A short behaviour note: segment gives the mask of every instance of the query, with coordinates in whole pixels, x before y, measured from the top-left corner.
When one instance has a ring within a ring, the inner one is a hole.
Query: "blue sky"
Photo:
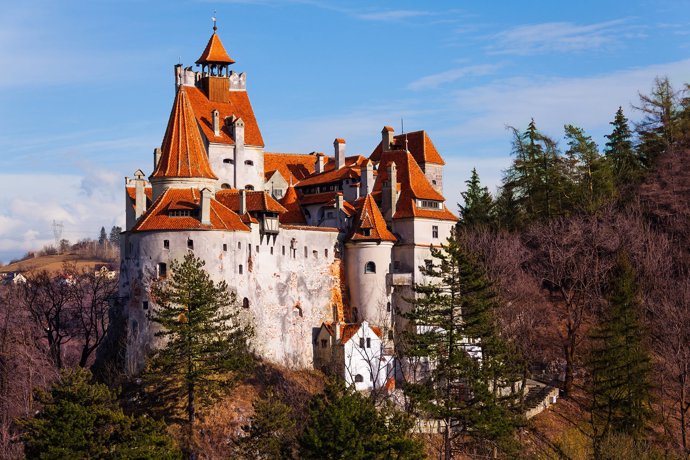
[[[349,154],[369,154],[379,140],[382,126],[393,125],[398,133],[402,117],[407,131],[426,129],[447,162],[445,194],[453,210],[472,166],[476,166],[482,179],[493,191],[510,159],[510,137],[505,125],[524,128],[532,116],[545,133],[561,138],[563,123],[577,123],[601,143],[619,104],[633,119],[637,116],[631,107],[639,91],[648,92],[656,75],[668,75],[678,87],[690,80],[690,0],[477,2],[459,1],[411,2],[302,0],[150,1],[26,1],[4,4],[0,25],[0,261],[15,257],[52,240],[52,220],[64,222],[64,236],[72,241],[97,235],[100,226],[123,225],[123,177],[140,168],[150,174],[153,148],[161,142],[173,96],[173,64],[192,65],[210,37],[212,11],[217,10],[219,34],[235,63],[234,70],[247,73],[250,96],[269,151],[296,152],[331,151],[334,137],[347,138]]]

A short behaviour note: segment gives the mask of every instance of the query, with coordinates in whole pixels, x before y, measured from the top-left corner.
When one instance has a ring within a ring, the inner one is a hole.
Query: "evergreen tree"
[[[515,382],[522,379],[522,367],[516,363],[514,350],[499,334],[494,314],[498,301],[487,278],[476,259],[468,252],[459,238],[454,233],[441,250],[431,249],[435,262],[424,269],[425,274],[434,278],[432,283],[414,287],[417,294],[412,311],[403,316],[411,322],[413,329],[404,335],[405,348],[402,352],[420,370],[418,374],[409,376],[406,391],[416,411],[425,415],[445,422],[444,443],[445,458],[449,459],[459,440],[474,439],[475,445],[490,451],[497,447],[507,450],[511,447],[512,434],[519,421],[515,411],[519,398],[510,391],[508,395],[499,390],[511,388]]]
[[[104,227],[101,227],[99,235],[98,242],[100,245],[104,245],[106,242],[108,238]]]
[[[595,449],[599,446],[602,440],[611,434],[625,434],[637,438],[642,432],[649,417],[650,355],[644,344],[644,330],[640,322],[641,308],[639,302],[634,270],[629,259],[625,256],[620,256],[611,283],[607,307],[602,316],[601,322],[592,334],[593,346],[588,362],[591,379],[591,395],[592,399],[591,418],[593,428]]]
[[[480,181],[476,168],[473,168],[470,179],[464,182],[467,184],[467,190],[461,193],[465,205],[458,204],[460,211],[460,223],[463,227],[468,228],[481,226],[486,227],[492,224],[492,215],[493,201],[487,187],[482,187]]]
[[[651,94],[647,95],[639,94],[640,105],[634,108],[644,114],[643,119],[634,126],[639,139],[637,147],[640,160],[644,167],[649,168],[657,157],[685,137],[684,128],[686,127],[682,119],[683,112],[679,99],[680,93],[673,88],[668,77],[660,78],[656,77]]]
[[[570,176],[574,186],[573,195],[573,202],[584,208],[588,212],[593,212],[613,197],[614,189],[613,179],[609,165],[599,153],[597,144],[579,128],[572,125],[565,125],[565,138],[569,148],[565,153],[570,171]]]
[[[110,231],[109,238],[110,243],[115,244],[113,245],[118,245],[120,240],[120,233],[122,232],[122,228],[119,226],[113,226]]]
[[[493,208],[493,219],[497,228],[511,231],[516,230],[522,227],[524,219],[524,214],[510,184],[504,182],[500,190]]]
[[[513,128],[513,153],[515,157],[512,165],[506,172],[504,179],[504,187],[508,186],[512,191],[515,199],[528,221],[541,220],[568,213],[571,208],[571,199],[569,195],[570,185],[566,171],[566,166],[558,150],[556,142],[538,130],[533,119],[524,133],[520,133],[517,129]]]
[[[409,433],[413,426],[413,422],[411,418],[390,406],[377,409],[372,400],[350,388],[346,388],[342,382],[328,384],[324,393],[316,396],[310,405],[308,422],[299,441],[301,448],[301,458],[318,460],[343,459],[361,460],[365,459],[378,460],[396,459],[401,460],[415,460],[425,458],[421,443],[410,437]]]
[[[605,136],[608,140],[606,144],[605,153],[606,158],[610,162],[614,178],[615,184],[619,189],[625,189],[638,182],[641,176],[642,169],[642,165],[633,147],[632,134],[629,128],[628,121],[623,112],[622,107],[619,107],[613,122],[610,123],[613,127],[611,134]]]
[[[270,460],[295,458],[293,450],[296,443],[296,423],[293,417],[292,408],[276,398],[270,392],[266,397],[258,400],[253,404],[254,412],[249,424],[242,428],[248,435],[239,442],[239,448],[242,458],[257,460],[263,459]]]
[[[115,393],[102,384],[90,384],[91,374],[87,371],[80,368],[63,373],[60,381],[54,384],[50,392],[38,392],[38,399],[43,408],[34,418],[21,421],[20,424],[25,430],[22,436],[26,458],[31,459],[70,459],[75,458],[110,459],[181,459],[181,454],[171,438],[166,432],[165,425],[146,417],[133,417],[125,415],[117,402]]]
[[[171,264],[171,276],[153,286],[151,292],[156,305],[151,314],[151,320],[163,327],[155,334],[164,340],[165,346],[155,353],[146,374],[151,396],[164,408],[175,414],[183,404],[190,435],[188,449],[191,444],[197,406],[209,403],[223,391],[230,389],[236,375],[232,372],[247,369],[252,362],[248,341],[252,335],[252,328],[241,320],[239,307],[224,281],[215,283],[204,269],[203,261],[188,253],[181,262],[176,261]]]

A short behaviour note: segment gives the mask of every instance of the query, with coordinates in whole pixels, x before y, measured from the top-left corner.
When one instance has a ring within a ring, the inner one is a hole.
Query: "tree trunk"
[[[569,395],[572,390],[573,383],[574,379],[574,360],[575,348],[574,337],[569,337],[566,343],[563,347],[566,364],[564,383],[563,391],[566,397]]]

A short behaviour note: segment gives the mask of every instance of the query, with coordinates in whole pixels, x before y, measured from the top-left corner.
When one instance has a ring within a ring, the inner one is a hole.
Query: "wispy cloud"
[[[384,10],[382,11],[357,14],[353,15],[357,18],[370,21],[396,21],[427,16],[433,16],[439,14],[430,11],[414,10]]]
[[[490,52],[496,54],[529,55],[540,54],[552,52],[566,52],[581,51],[611,47],[618,44],[619,35],[623,32],[633,30],[634,26],[630,25],[628,19],[617,19],[614,20],[585,25],[575,24],[571,22],[551,22],[518,26],[492,35],[488,37],[493,43],[486,48]]]
[[[500,64],[485,64],[483,65],[474,65],[456,68],[430,75],[422,77],[408,84],[407,88],[411,90],[420,90],[436,88],[444,84],[451,83],[466,77],[486,76],[493,73],[503,66]]]

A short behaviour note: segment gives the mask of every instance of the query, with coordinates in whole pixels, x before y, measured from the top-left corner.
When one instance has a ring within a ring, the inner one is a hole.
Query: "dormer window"
[[[195,217],[197,213],[196,210],[182,210],[176,209],[178,210],[169,210],[168,212],[168,216],[171,217]]]
[[[362,229],[362,235],[367,237],[371,236],[371,229],[365,228],[367,229]]]
[[[417,206],[427,209],[442,209],[442,203],[441,201],[429,200],[417,200]]]

